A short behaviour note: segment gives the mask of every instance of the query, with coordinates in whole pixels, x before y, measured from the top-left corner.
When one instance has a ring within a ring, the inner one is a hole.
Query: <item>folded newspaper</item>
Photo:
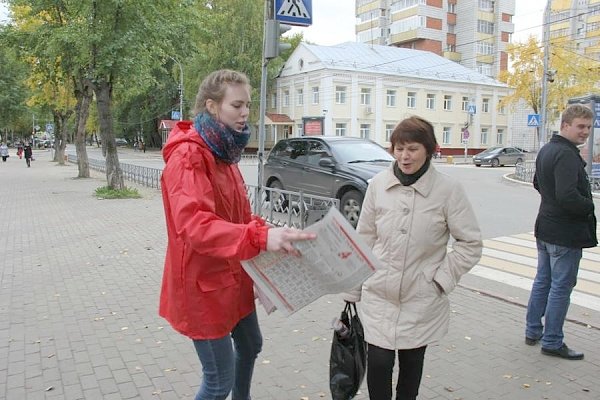
[[[301,253],[300,257],[277,252],[264,252],[252,259],[242,262],[243,267],[253,280],[256,287],[258,296],[268,313],[275,307],[285,314],[290,315],[324,295],[344,292],[356,288],[377,269],[378,261],[354,229],[335,207],[332,207],[323,219],[305,229],[306,232],[315,232],[318,237],[314,240],[296,242],[295,246]]]

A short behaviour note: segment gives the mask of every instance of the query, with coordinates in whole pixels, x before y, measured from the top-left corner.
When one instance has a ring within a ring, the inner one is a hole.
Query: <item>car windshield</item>
[[[501,147],[495,146],[497,147],[492,147],[485,150],[481,153],[479,154],[489,154],[496,153],[502,149],[502,147]]]
[[[374,162],[388,162],[393,160],[393,157],[382,147],[375,143],[366,141],[363,142],[353,141],[331,143],[336,158],[338,162],[345,163]]]

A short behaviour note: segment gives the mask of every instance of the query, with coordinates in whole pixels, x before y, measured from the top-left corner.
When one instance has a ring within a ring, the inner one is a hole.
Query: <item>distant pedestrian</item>
[[[392,399],[415,400],[419,390],[427,346],[440,340],[447,333],[450,317],[448,297],[460,280],[480,259],[482,252],[482,239],[474,211],[460,182],[437,171],[431,160],[435,151],[436,141],[433,125],[420,117],[410,117],[398,123],[391,136],[391,152],[396,160],[388,168],[373,177],[367,189],[357,227],[357,231],[381,262],[381,267],[356,290],[343,296],[347,302],[360,302],[360,311],[367,347],[367,383],[370,400],[388,400]],[[394,365],[398,359],[398,377],[394,395],[392,386]],[[448,246],[450,236],[454,239],[449,253]]]
[[[163,151],[165,163],[161,183],[168,238],[159,312],[179,332],[191,338],[201,363],[203,380],[195,400],[226,399],[232,390],[232,400],[250,400],[250,389],[255,360],[262,347],[262,338],[256,312],[252,280],[242,268],[240,261],[252,258],[262,251],[280,251],[298,255],[293,245],[294,241],[314,239],[315,235],[284,227],[270,228],[260,217],[252,215],[243,179],[237,164],[250,137],[248,121],[251,89],[246,75],[232,70],[221,70],[209,74],[200,85],[196,100],[194,121],[179,121],[170,133]]]
[[[597,246],[596,227],[596,220],[589,179],[585,169],[586,165],[577,146],[585,144],[592,129],[593,114],[592,110],[582,105],[571,105],[561,115],[560,134],[552,136],[551,141],[541,148],[536,159],[536,168],[533,185],[542,197],[535,225],[535,232],[538,255],[537,273],[532,286],[526,318],[525,343],[533,346],[540,340],[542,354],[573,360],[582,360],[585,354],[570,349],[564,342],[563,326],[569,306],[571,293],[576,284],[579,265],[582,255],[582,248],[588,248]]]
[[[23,156],[23,146],[22,142],[18,142],[17,145],[17,153],[16,153],[20,160]]]
[[[140,141],[140,145],[141,149],[144,153],[146,152],[146,148],[145,143],[146,142]]]
[[[2,159],[3,162],[7,162],[6,161],[9,156],[9,150],[6,144],[7,143],[2,142],[0,145],[0,155]]]
[[[28,141],[26,141],[23,148],[24,156],[26,161],[27,167],[30,167],[31,165],[31,161],[33,157],[32,148]]]

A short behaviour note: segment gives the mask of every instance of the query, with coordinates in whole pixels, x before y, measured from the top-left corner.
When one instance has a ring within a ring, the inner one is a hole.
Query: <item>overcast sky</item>
[[[355,0],[312,0],[312,12],[313,22],[312,26],[306,28],[294,27],[291,32],[303,32],[305,39],[315,44],[328,45],[336,44],[348,41],[355,41],[355,9]],[[515,0],[516,10],[513,19],[515,26],[515,32],[513,36],[513,42],[523,42],[531,34],[541,37],[541,27],[546,0]],[[0,22],[6,19],[6,9],[0,0]]]

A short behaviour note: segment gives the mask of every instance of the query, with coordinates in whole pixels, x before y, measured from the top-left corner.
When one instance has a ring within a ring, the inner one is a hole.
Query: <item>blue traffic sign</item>
[[[275,9],[275,20],[286,24],[298,26],[308,26],[312,25],[312,0],[276,0]]]
[[[540,115],[538,114],[529,114],[527,118],[527,126],[536,127],[540,126]]]
[[[473,104],[469,104],[468,107],[468,113],[472,115],[476,114],[476,106]]]
[[[598,117],[596,117],[593,128],[600,128],[600,116]]]

